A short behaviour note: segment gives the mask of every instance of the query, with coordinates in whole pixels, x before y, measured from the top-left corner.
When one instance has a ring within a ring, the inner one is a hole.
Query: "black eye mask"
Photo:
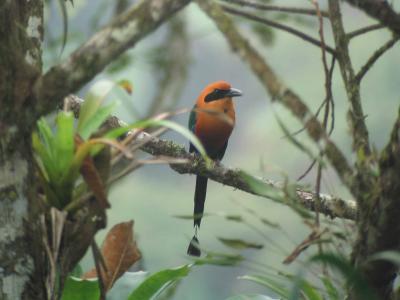
[[[206,102],[210,102],[214,101],[228,97],[237,97],[242,95],[241,91],[232,88],[230,89],[215,89],[205,97],[204,101]]]

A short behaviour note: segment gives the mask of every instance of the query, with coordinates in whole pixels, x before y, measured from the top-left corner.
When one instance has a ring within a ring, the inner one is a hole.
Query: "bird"
[[[228,144],[228,140],[231,134],[235,124],[235,110],[232,98],[242,96],[242,92],[238,89],[232,88],[228,82],[221,80],[207,85],[200,94],[190,114],[188,126],[190,130],[201,142],[207,154],[211,159],[221,161],[224,155]],[[194,198],[193,224],[195,232],[187,250],[188,255],[200,257],[201,253],[198,239],[197,232],[200,227],[202,217],[204,210],[204,205],[206,197],[207,184],[208,178],[197,174]],[[198,153],[198,151],[190,142],[189,153]]]

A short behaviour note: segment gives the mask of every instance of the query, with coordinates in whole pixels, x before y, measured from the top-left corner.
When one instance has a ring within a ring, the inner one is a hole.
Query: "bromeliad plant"
[[[115,148],[129,159],[133,158],[124,142],[119,143],[117,139],[133,129],[142,129],[150,127],[163,127],[174,130],[189,139],[196,147],[204,158],[209,161],[201,144],[195,136],[185,128],[164,118],[169,117],[171,114],[164,114],[160,117],[152,119],[139,121],[132,124],[117,128],[107,130],[100,127],[111,114],[116,106],[115,102],[105,106],[101,106],[114,83],[107,90],[100,94],[90,90],[80,109],[79,116],[76,126],[73,112],[62,111],[55,117],[55,126],[54,131],[44,117],[37,122],[37,131],[33,133],[32,139],[39,176],[47,204],[60,210],[70,211],[76,207],[76,202],[85,190],[79,182],[80,176],[104,209],[109,207],[106,197],[106,187],[109,175],[111,155],[103,155],[100,162],[94,158],[110,151],[110,146]],[[123,81],[122,87],[126,90],[126,81]]]
[[[101,105],[104,99],[104,95],[97,95],[90,91],[81,108],[79,118],[76,127],[73,113],[64,111],[60,112],[56,117],[55,130],[52,129],[44,117],[38,121],[38,131],[33,133],[32,138],[33,146],[36,152],[36,160],[38,167],[39,176],[47,204],[60,210],[64,208],[73,201],[75,186],[81,174],[88,185],[93,191],[99,201],[104,201],[103,206],[109,206],[105,199],[104,185],[101,182],[101,178],[93,164],[93,157],[105,148],[104,145],[109,144],[118,147],[118,143],[110,139],[95,138],[94,135],[104,121],[109,117],[116,104],[112,104],[102,107]]]

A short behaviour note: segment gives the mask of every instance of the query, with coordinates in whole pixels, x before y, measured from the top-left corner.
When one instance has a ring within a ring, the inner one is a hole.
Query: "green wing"
[[[194,105],[194,106],[190,114],[189,120],[188,127],[193,133],[195,133],[195,129],[197,113],[196,112],[197,105]]]
[[[190,114],[188,126],[189,130],[195,134],[195,128],[197,115],[196,111],[197,105],[194,105],[194,106]],[[190,143],[189,151],[190,153],[195,152],[197,152],[197,149]]]

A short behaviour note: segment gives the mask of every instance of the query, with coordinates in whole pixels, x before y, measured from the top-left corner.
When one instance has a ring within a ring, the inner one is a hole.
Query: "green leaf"
[[[45,118],[41,117],[37,123],[38,129],[40,136],[43,140],[45,148],[46,148],[51,159],[52,159],[53,155],[52,150],[54,149],[53,146],[54,141],[53,140],[53,133]]]
[[[95,114],[90,117],[82,126],[82,127],[79,132],[80,136],[85,140],[89,138],[91,134],[95,132],[110,115],[117,105],[117,104],[118,103],[114,102],[104,107],[100,107]]]
[[[111,81],[107,80],[97,81],[90,89],[86,95],[85,100],[82,105],[80,111],[77,128],[77,131],[82,137],[82,133],[86,135],[88,130],[86,128],[88,122],[91,123],[90,119],[94,117],[95,118],[105,98],[109,93],[115,85],[115,83]]]
[[[32,135],[33,146],[40,158],[46,174],[50,183],[60,178],[60,170],[57,159],[58,159],[56,146],[57,148],[55,137],[52,131],[45,118],[42,117],[37,123],[38,130],[39,136],[35,134]]]
[[[299,204],[298,197],[296,191],[298,186],[293,184],[287,184],[281,188],[278,188],[244,172],[245,171],[240,171],[239,174],[248,185],[253,192],[268,198],[276,202],[288,205],[303,218],[312,218],[313,216],[311,213]]]
[[[54,158],[57,160],[53,162],[57,165],[58,176],[65,174],[72,160],[74,153],[74,115],[70,112],[60,112],[57,116],[56,121],[57,127],[57,131],[54,138],[54,145],[53,143],[54,151]]]
[[[246,276],[241,276],[237,278],[239,279],[248,280],[259,284],[266,287],[275,293],[279,296],[283,297],[284,299],[288,299],[289,297],[289,292],[287,288],[282,284],[276,281],[271,279],[264,276],[256,275],[244,275]]]
[[[321,280],[323,283],[328,296],[329,294],[329,299],[334,300],[340,300],[341,298],[338,291],[334,285],[333,284],[330,278],[326,277],[322,277]]]
[[[260,220],[263,224],[269,226],[273,228],[281,228],[280,224],[275,222],[273,222],[263,217],[261,217]]]
[[[342,273],[347,280],[348,284],[352,285],[354,290],[358,295],[361,299],[365,299],[374,300],[378,299],[374,292],[369,288],[368,283],[364,280],[360,274],[348,261],[338,255],[327,253],[319,254],[312,257],[310,260],[311,263],[315,262],[324,263],[330,266],[335,268]]]
[[[308,300],[323,300],[323,298],[321,294],[316,290],[317,289],[305,280],[301,280],[301,282],[300,287],[304,294],[305,295],[306,295]],[[298,298],[293,298],[293,300],[297,299]]]
[[[224,217],[228,220],[230,221],[237,222],[243,222],[243,217],[239,215],[225,215]]]
[[[222,217],[230,221],[239,222],[243,222],[243,220],[242,216],[238,215],[233,215],[222,213],[203,213],[202,216],[203,218],[213,216]],[[186,220],[193,220],[194,217],[193,214],[189,214],[191,215],[174,215],[175,218]]]
[[[197,265],[203,265],[207,264],[208,265],[229,266],[233,266],[238,264],[245,259],[244,258],[244,257],[240,255],[235,254],[231,254],[212,252],[208,252],[206,257],[198,258],[194,259],[194,263]]]
[[[254,242],[249,242],[239,239],[229,239],[218,237],[218,240],[227,246],[236,249],[246,249],[250,248],[255,249],[262,249],[264,246],[262,244],[252,243]]]
[[[268,296],[264,295],[256,294],[239,294],[241,295],[236,295],[228,298],[224,300],[280,300],[276,298],[272,298]]]
[[[76,300],[80,299],[91,300],[98,300],[100,296],[100,291],[98,287],[98,283],[97,279],[84,280],[76,277],[69,276],[66,281],[61,300]]]
[[[123,300],[128,299],[129,295],[148,277],[148,272],[139,271],[137,272],[125,272],[115,283],[111,289],[107,294],[107,300]]]
[[[48,174],[47,166],[52,164],[52,161],[48,151],[40,139],[39,134],[38,136],[37,132],[33,132],[32,135],[32,146],[37,156],[36,155],[38,165],[41,169],[43,175],[47,182],[49,179],[49,172]]]
[[[158,272],[154,274],[149,277],[134,290],[129,296],[128,300],[139,300],[150,299],[161,293],[164,290],[172,283],[188,275],[192,265],[186,265],[173,269],[166,269]]]
[[[189,214],[191,215],[174,215],[175,218],[186,220],[193,220],[193,214]],[[202,215],[203,219],[204,217],[213,216],[217,214],[207,213],[203,213]]]
[[[277,202],[282,203],[284,203],[285,194],[282,190],[270,185],[255,177],[250,175],[243,171],[238,172],[245,182],[249,185],[251,189],[254,193],[259,194]]]
[[[65,180],[65,175],[68,174],[74,155],[74,118],[71,112],[60,112],[56,118],[56,130],[54,134],[46,120],[42,117],[37,123],[38,133],[34,132],[32,135],[32,143],[36,153],[37,164],[41,169],[41,174],[46,183],[43,187],[48,200],[51,205],[61,208],[71,197],[74,181]]]
[[[79,175],[79,171],[84,159],[89,155],[91,151],[94,147],[98,146],[98,144],[90,143],[92,142],[88,141],[80,145],[79,146],[75,152],[69,168],[67,173],[65,173],[62,179],[63,182],[74,182],[77,178]]]
[[[151,127],[165,127],[175,131],[180,134],[186,138],[196,147],[208,166],[210,166],[211,160],[207,155],[205,150],[199,139],[188,129],[174,122],[167,120],[158,120],[150,119],[148,120],[139,121],[127,126],[114,129],[106,133],[104,137],[109,138],[116,138],[120,136],[133,129],[141,129]]]

